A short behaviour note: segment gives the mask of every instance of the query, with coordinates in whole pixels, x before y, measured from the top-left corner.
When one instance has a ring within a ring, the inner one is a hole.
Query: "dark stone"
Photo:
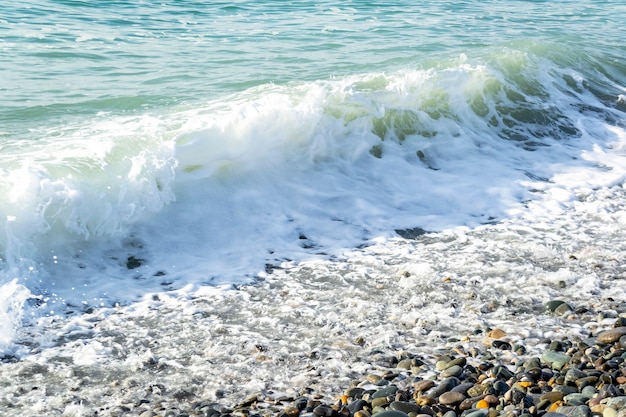
[[[143,264],[144,260],[133,256],[129,256],[127,259],[126,265],[127,269],[131,270],[139,267]]]
[[[406,239],[416,239],[421,236],[426,234],[429,233],[428,231],[419,227],[414,227],[416,228],[402,229],[396,229],[395,232],[400,236]]]
[[[351,414],[353,414],[367,406],[368,406],[368,402],[364,400],[360,399],[357,400],[352,402],[347,406],[347,408]]]
[[[421,411],[421,407],[414,403],[399,401],[393,401],[389,406],[390,409],[400,411],[408,414],[411,413],[420,413]]]
[[[319,405],[313,409],[313,413],[317,416],[324,417],[331,417],[335,415],[336,414],[336,410],[327,405]]]

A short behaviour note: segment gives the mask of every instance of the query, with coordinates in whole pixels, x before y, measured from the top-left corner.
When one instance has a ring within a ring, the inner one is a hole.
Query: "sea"
[[[348,317],[365,317],[367,293],[392,286],[401,289],[413,323],[425,323],[415,315],[449,315],[454,294],[471,294],[477,307],[489,297],[514,298],[524,292],[538,305],[552,298],[626,300],[621,272],[626,252],[626,48],[623,0],[310,1],[3,0],[0,6],[0,353],[3,360],[122,367],[104,332],[92,331],[66,336],[97,316],[107,320],[126,311],[152,318],[156,341],[182,334],[161,321],[186,308],[162,300],[191,305],[203,298],[209,311],[236,297],[224,318],[241,332],[267,322],[287,340],[286,311],[310,311],[310,322],[338,323]],[[290,297],[256,298],[249,295],[269,285],[293,290]],[[117,323],[125,337],[152,337],[121,320]],[[574,262],[610,266],[612,272],[589,274]],[[205,314],[209,330],[224,328],[210,312]],[[221,338],[210,354],[235,350]],[[133,354],[140,358],[149,348],[137,343]],[[60,413],[79,409],[74,405],[55,405]],[[388,306],[399,296],[392,290],[383,300]],[[460,287],[447,291],[436,283],[455,283]],[[262,306],[250,315],[243,314],[251,304]],[[350,298],[350,289],[361,288],[358,298]],[[321,300],[321,287],[334,297]],[[223,335],[207,333],[206,343]],[[330,306],[342,306],[343,319]],[[40,398],[40,411],[50,410]]]

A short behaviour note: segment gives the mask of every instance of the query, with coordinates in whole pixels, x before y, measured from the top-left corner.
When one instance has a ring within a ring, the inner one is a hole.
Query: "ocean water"
[[[3,1],[0,6],[0,352],[6,358],[27,358],[44,363],[61,350],[83,365],[115,359],[95,334],[77,348],[60,337],[91,315],[127,307],[160,316],[153,299],[228,298],[231,291],[256,291],[240,286],[270,279],[303,297],[292,308],[311,307],[319,286],[329,286],[325,278],[350,267],[362,286],[384,284],[388,266],[401,261],[418,281],[405,278],[398,286],[416,291],[420,308],[436,312],[448,302],[433,282],[448,276],[485,281],[475,290],[489,292],[496,270],[505,281],[496,286],[506,294],[525,284],[537,298],[560,295],[533,282],[537,258],[559,264],[545,282],[574,281],[570,297],[605,294],[601,278],[578,277],[564,262],[569,250],[587,253],[592,236],[618,270],[624,257],[626,153],[626,49],[623,39],[625,4],[619,1],[545,1],[513,0],[413,2],[405,1],[275,1],[195,2],[39,0]],[[340,295],[343,282],[327,289]],[[476,248],[465,253],[460,242]],[[494,258],[477,258],[481,250]],[[506,257],[507,267],[495,265]]]

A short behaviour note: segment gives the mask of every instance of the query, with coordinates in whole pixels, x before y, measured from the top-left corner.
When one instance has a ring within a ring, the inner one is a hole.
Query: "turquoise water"
[[[620,185],[626,178],[621,167],[626,107],[626,47],[622,40],[626,3],[615,1],[485,1],[445,2],[293,1],[289,2],[5,1],[0,4],[0,220],[1,278],[0,317],[4,317],[6,336],[0,343],[10,343],[30,299],[49,315],[69,306],[127,303],[146,291],[250,281],[261,271],[294,260],[338,256],[344,250],[395,236],[397,230],[417,227],[427,230],[473,227],[521,215],[530,201],[542,201],[546,209],[576,200],[583,189]]]
[[[4,138],[38,139],[27,132],[30,127],[62,125],[105,112],[119,113],[140,112],[152,114],[172,111],[177,107],[190,107],[259,85],[297,83],[376,72],[447,66],[462,53],[473,60],[486,60],[507,50],[530,51],[544,56],[563,55],[563,65],[586,66],[585,60],[600,60],[599,65],[615,66],[619,77],[623,76],[622,18],[626,13],[624,2],[562,1],[406,2],[325,1],[261,2],[211,2],[37,1],[19,2],[5,1],[0,7],[0,89],[3,99],[0,105],[0,121]]]

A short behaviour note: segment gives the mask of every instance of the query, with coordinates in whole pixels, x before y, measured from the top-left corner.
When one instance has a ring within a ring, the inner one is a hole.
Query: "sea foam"
[[[469,228],[526,215],[533,200],[548,213],[570,206],[588,190],[623,183],[624,129],[616,122],[622,115],[607,99],[585,88],[588,75],[528,52],[511,50],[476,61],[462,55],[441,67],[364,74],[321,81],[260,86],[185,109],[172,109],[159,115],[122,117],[103,113],[90,123],[39,132],[43,138],[28,149],[16,143],[3,168],[7,174],[0,184],[4,197],[0,213],[6,219],[6,232],[0,240],[3,249],[4,285],[22,285],[39,297],[35,310],[48,313],[133,302],[148,292],[209,285],[250,283],[260,272],[291,262],[342,257],[343,251],[394,237],[400,229],[438,231],[461,226]],[[3,313],[17,324],[21,316],[7,302],[3,292]]]

